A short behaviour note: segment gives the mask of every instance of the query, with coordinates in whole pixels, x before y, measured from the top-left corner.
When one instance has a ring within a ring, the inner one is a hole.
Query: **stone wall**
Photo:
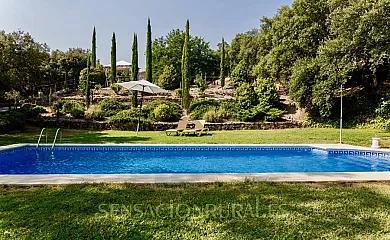
[[[101,121],[91,121],[79,119],[64,119],[62,118],[58,120],[54,118],[42,118],[38,119],[30,120],[29,119],[28,124],[37,127],[73,129],[86,130],[115,130],[136,131],[136,124],[128,124],[114,125]],[[238,122],[230,122],[226,123],[206,123],[206,127],[208,127],[211,131],[232,130],[262,130],[283,129],[300,128],[302,124],[295,122],[258,122],[254,123]],[[141,131],[164,131],[168,129],[176,128],[177,123],[155,123],[151,124],[141,124]],[[195,124],[189,124],[188,127],[193,128]]]

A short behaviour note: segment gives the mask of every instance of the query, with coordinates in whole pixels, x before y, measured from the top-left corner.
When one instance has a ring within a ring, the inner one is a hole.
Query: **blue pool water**
[[[238,147],[182,146],[151,146],[147,147],[141,146],[116,147],[98,146],[91,147],[61,146],[56,147],[54,151],[47,147],[36,148],[31,146],[4,151],[0,151],[0,174],[118,174],[153,173],[157,174],[162,173],[264,173],[287,172],[375,172],[390,171],[390,155],[383,153],[355,151],[326,151],[308,147]]]

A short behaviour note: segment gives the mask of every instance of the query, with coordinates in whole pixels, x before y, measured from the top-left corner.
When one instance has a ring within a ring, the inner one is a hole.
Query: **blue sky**
[[[133,33],[137,32],[138,36],[140,54],[139,59],[141,68],[145,66],[144,59],[147,17],[151,17],[153,39],[166,34],[173,29],[184,29],[186,18],[190,20],[191,35],[203,36],[205,40],[210,42],[211,47],[215,49],[222,36],[229,42],[233,39],[236,34],[259,26],[261,16],[273,16],[282,5],[291,5],[294,0],[181,0],[16,0],[0,0],[0,28],[8,32],[20,29],[31,33],[37,41],[47,43],[51,49],[66,50],[71,47],[90,48],[92,29],[96,25],[97,33],[97,56],[103,64],[109,63],[112,31],[116,31],[117,41],[117,59],[131,61],[131,46]]]

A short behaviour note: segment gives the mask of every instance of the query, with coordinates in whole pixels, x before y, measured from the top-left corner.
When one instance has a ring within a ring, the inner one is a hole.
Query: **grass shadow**
[[[126,143],[147,142],[151,139],[150,137],[140,136],[112,136],[104,132],[78,132],[71,136],[67,136],[63,139],[63,143],[93,143],[100,144],[111,143],[115,144]]]

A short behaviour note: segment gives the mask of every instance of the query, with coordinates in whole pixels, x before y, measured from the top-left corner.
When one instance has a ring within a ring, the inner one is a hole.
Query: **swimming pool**
[[[390,152],[350,149],[339,150],[335,149],[326,149],[310,146],[269,146],[207,145],[203,146],[165,145],[118,145],[80,145],[76,146],[68,145],[55,146],[54,152],[48,145],[37,148],[32,144],[0,151],[0,175],[69,174],[210,174],[241,173],[245,174],[256,173],[326,173],[357,172],[390,172]]]

